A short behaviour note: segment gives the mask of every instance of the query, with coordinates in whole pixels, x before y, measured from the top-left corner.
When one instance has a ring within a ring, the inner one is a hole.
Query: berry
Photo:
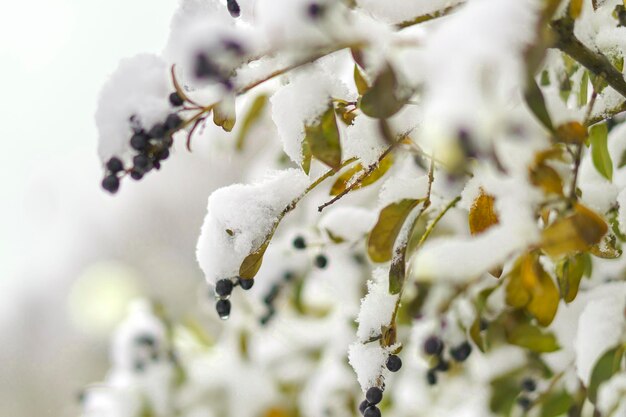
[[[229,279],[221,279],[216,282],[215,291],[216,294],[221,297],[229,297],[232,292],[233,288],[233,284],[231,280]]]
[[[201,79],[206,78],[211,78],[216,77],[219,73],[219,71],[215,64],[210,60],[206,54],[201,53],[196,56],[195,68],[194,71],[197,78]]]
[[[113,194],[117,192],[119,188],[120,183],[118,178],[114,175],[107,175],[102,181],[102,187],[107,191]]]
[[[402,365],[402,361],[399,356],[395,355],[391,355],[387,358],[386,365],[387,369],[392,372],[396,372],[400,369]]]
[[[365,411],[370,405],[370,403],[366,400],[364,400],[360,403],[359,408],[359,412],[363,415]]]
[[[144,172],[149,170],[151,167],[151,161],[149,157],[143,154],[140,154],[133,157],[134,170],[135,169],[138,171]]]
[[[231,309],[231,305],[230,301],[226,300],[218,300],[216,304],[216,310],[220,318],[224,320],[228,318],[230,314]]]
[[[380,388],[376,387],[372,387],[367,390],[366,395],[366,399],[370,404],[371,405],[375,405],[379,403],[382,399],[383,397],[383,392]]]
[[[227,8],[229,12],[233,18],[236,18],[240,16],[240,7],[236,0],[227,0]]]
[[[449,362],[443,359],[444,358],[439,358],[439,360],[436,366],[435,365],[435,370],[445,372],[449,370],[450,366]]]
[[[172,130],[178,128],[183,122],[179,115],[175,113],[172,113],[167,116],[165,123],[165,125],[168,130]]]
[[[299,250],[306,248],[306,242],[303,236],[297,236],[293,241],[293,247]]]
[[[425,353],[429,355],[439,355],[443,350],[443,341],[438,337],[433,335],[425,340],[423,348]]]
[[[155,158],[160,161],[161,160],[163,160],[167,159],[170,155],[170,153],[169,149],[165,148],[161,150],[160,150],[155,154]],[[155,165],[156,167],[156,162]]]
[[[246,279],[239,277],[238,279],[239,285],[240,285],[242,289],[247,290],[251,289],[253,287],[254,283],[254,279]]]
[[[533,379],[529,378],[526,378],[522,380],[521,387],[524,391],[532,392],[536,390],[537,386],[536,387],[536,383]]]
[[[270,290],[270,291],[264,298],[265,305],[266,304],[271,305],[276,298],[279,294],[280,290],[280,288],[278,285],[274,285]]]
[[[112,157],[107,161],[106,166],[107,170],[112,173],[114,174],[123,170],[124,169],[122,161],[117,157]]]
[[[297,276],[291,271],[286,271],[283,276],[283,280],[286,282],[291,282]]]
[[[177,107],[182,106],[184,103],[184,101],[177,92],[174,92],[170,94],[169,99],[171,105]]]
[[[140,132],[133,135],[130,140],[130,144],[133,149],[141,151],[145,149],[148,145],[149,138],[142,132]]]
[[[237,55],[240,56],[244,55],[244,49],[240,43],[234,40],[230,39],[227,39],[223,41],[224,50],[225,49],[232,52]]]
[[[437,377],[436,372],[434,369],[430,369],[427,373],[426,375],[427,383],[432,386],[433,384],[434,386],[437,382]]]
[[[363,414],[364,417],[380,417],[381,415],[381,413],[379,409],[374,405],[370,405],[370,406],[366,408]]]
[[[530,409],[532,404],[531,400],[528,397],[522,396],[517,399],[517,404],[524,410],[528,410]]]
[[[148,133],[151,138],[160,139],[164,137],[166,132],[166,129],[164,125],[160,123],[157,123],[152,127]]]
[[[307,9],[307,13],[311,19],[317,19],[321,17],[324,11],[324,7],[318,3],[317,2],[313,2],[308,5]]]
[[[326,256],[322,254],[316,256],[314,262],[315,266],[321,269],[327,268],[326,267],[328,263],[328,260]]]
[[[469,356],[471,354],[472,348],[468,341],[466,341],[458,346],[450,350],[450,354],[454,360],[458,362],[462,362],[466,360]]]
[[[144,174],[144,173],[135,169],[132,169],[130,173],[131,178],[135,180],[140,180],[143,178]]]

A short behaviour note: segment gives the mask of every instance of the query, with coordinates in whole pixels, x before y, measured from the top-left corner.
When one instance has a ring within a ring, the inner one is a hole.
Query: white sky
[[[34,236],[24,236],[21,232],[29,220],[23,216],[25,202],[22,192],[30,174],[39,166],[52,160],[92,159],[96,165],[96,133],[93,118],[98,91],[108,75],[116,68],[119,59],[141,52],[160,52],[166,42],[170,18],[177,4],[177,0],[21,0],[15,1],[1,0],[0,6],[0,144],[0,289],[5,284],[14,271],[27,243]]]

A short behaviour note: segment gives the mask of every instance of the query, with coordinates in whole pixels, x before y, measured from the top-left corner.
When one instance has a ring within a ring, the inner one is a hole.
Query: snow
[[[604,383],[600,385],[598,392],[597,406],[602,415],[613,416],[619,416],[626,415],[626,372],[621,372],[616,375]]]
[[[419,176],[407,175],[409,173],[405,171],[391,177],[383,183],[379,196],[379,205],[383,207],[393,203],[396,203],[404,199],[422,199],[426,197],[428,188],[428,176],[426,175]]]
[[[277,126],[279,135],[282,141],[284,150],[291,160],[300,165],[303,159],[302,148],[302,143],[305,133],[305,126],[313,124],[327,110],[332,98],[339,98],[350,101],[352,97],[344,84],[320,67],[316,66],[295,73],[289,83],[280,89],[271,97],[272,113],[272,118]]]
[[[373,279],[368,281],[368,293],[361,301],[361,306],[357,321],[359,324],[357,332],[357,336],[360,341],[364,342],[373,337],[380,335],[382,327],[390,325],[392,315],[399,296],[388,293],[388,274],[389,272],[387,268],[377,268],[373,273]]]
[[[349,242],[354,242],[362,238],[372,229],[376,222],[377,218],[376,213],[370,210],[356,206],[341,206],[327,212],[320,220],[318,228],[330,232],[333,236],[341,238]]]
[[[168,76],[169,72],[165,62],[155,55],[147,54],[141,54],[134,57],[125,59],[120,62],[119,66],[102,88],[98,102],[95,118],[98,131],[98,153],[101,160],[105,162],[113,156],[128,159],[131,151],[129,142],[133,132],[130,118],[134,115],[137,122],[147,130],[154,124],[158,122],[163,122],[171,110],[168,98],[169,93],[174,89],[169,85]]]
[[[258,249],[272,229],[282,212],[294,199],[302,194],[309,183],[308,179],[300,170],[289,169],[269,174],[263,181],[247,185],[235,184],[217,190],[209,197],[208,210],[197,245],[197,259],[209,283],[214,283],[217,279],[237,276],[242,262],[248,255]],[[229,236],[228,230],[234,234]]]
[[[356,372],[358,381],[364,393],[368,388],[379,385],[378,380],[384,367],[384,364],[388,355],[386,351],[376,342],[365,344],[357,343],[350,345],[348,352],[348,359],[350,364]]]
[[[412,20],[417,17],[425,15],[451,7],[463,2],[463,0],[425,0],[413,2],[402,0],[388,0],[384,2],[373,0],[357,0],[358,7],[370,13],[376,18],[391,24],[396,24]]]

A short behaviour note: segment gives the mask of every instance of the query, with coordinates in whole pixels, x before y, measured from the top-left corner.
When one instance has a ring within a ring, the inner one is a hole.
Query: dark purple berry
[[[236,55],[240,56],[244,55],[244,50],[241,44],[238,42],[234,40],[230,39],[225,39],[227,40],[223,40],[224,49],[228,51],[232,52]]]
[[[246,279],[239,277],[238,279],[239,285],[240,285],[242,289],[247,290],[251,289],[253,287],[254,283],[254,279]]]
[[[240,16],[240,7],[236,0],[227,0],[227,8],[229,12],[233,18],[236,18]]]
[[[322,254],[316,256],[314,262],[315,266],[321,269],[327,268],[326,267],[328,263],[328,260],[326,256]]]
[[[437,377],[436,372],[434,369],[430,369],[427,373],[426,375],[427,383],[432,386],[433,384],[434,386],[437,382]]]
[[[381,415],[381,413],[379,409],[374,405],[369,405],[365,410],[363,414],[364,417],[380,417]]]
[[[195,66],[194,70],[196,78],[200,79],[213,78],[219,75],[219,70],[215,64],[211,61],[207,55],[203,53],[199,53],[196,58]]]
[[[148,134],[151,138],[160,139],[164,137],[166,132],[166,129],[164,125],[160,123],[157,123],[152,127],[148,133]]]
[[[450,354],[453,359],[458,362],[462,362],[466,360],[472,352],[472,346],[466,341],[458,346],[450,350]]]
[[[524,391],[531,392],[535,391],[537,387],[536,383],[533,379],[529,378],[526,378],[522,380],[521,386]]]
[[[160,161],[163,160],[167,159],[170,155],[170,153],[169,149],[165,148],[160,150],[155,154],[155,158]]]
[[[399,356],[395,355],[391,355],[387,358],[386,365],[387,369],[392,372],[396,372],[400,369],[402,365],[402,361]]]
[[[359,408],[359,412],[363,415],[366,409],[366,408],[370,406],[370,403],[366,400],[364,400],[360,403]]]
[[[313,2],[308,5],[307,9],[307,13],[310,18],[314,20],[319,18],[323,15],[324,11],[324,7],[317,2]]]
[[[130,175],[133,180],[137,180],[137,181],[142,179],[144,175],[144,173],[135,169],[133,169],[130,171]]]
[[[151,167],[152,163],[150,159],[147,155],[141,154],[134,156],[133,159],[134,169],[141,172],[145,172],[149,170]]]
[[[117,157],[112,157],[107,161],[106,166],[106,167],[109,172],[114,174],[123,170],[124,169],[122,161]]]
[[[172,113],[167,116],[165,123],[165,125],[168,130],[172,130],[178,128],[182,123],[183,122],[181,118],[176,113]]]
[[[172,106],[178,107],[183,105],[184,103],[184,101],[177,92],[172,92],[169,97],[169,101]]]
[[[379,404],[383,397],[383,391],[378,387],[370,387],[366,392],[366,400],[372,405],[374,405]]]
[[[293,245],[295,248],[300,250],[306,248],[306,242],[303,236],[297,236],[293,241]]]
[[[107,175],[102,181],[102,187],[107,191],[113,194],[117,192],[119,188],[120,182],[116,175]]]
[[[428,337],[424,343],[424,352],[429,355],[439,355],[443,350],[443,341],[438,337],[434,335]]]
[[[225,300],[221,299],[217,301],[216,306],[216,310],[220,318],[224,320],[228,318],[230,314],[231,308],[231,304],[229,300]]]
[[[130,142],[131,147],[136,150],[141,151],[145,149],[148,145],[149,137],[145,134],[142,132],[138,133],[136,133],[131,137]]]
[[[530,409],[532,405],[532,402],[528,397],[522,396],[517,399],[517,403],[522,409],[526,411]]]
[[[233,284],[231,280],[229,279],[221,279],[216,282],[215,291],[218,296],[223,297],[229,297],[232,292],[233,288]]]
[[[437,371],[445,372],[449,370],[450,366],[449,362],[443,359],[444,358],[439,358],[439,360],[436,365],[435,368]]]

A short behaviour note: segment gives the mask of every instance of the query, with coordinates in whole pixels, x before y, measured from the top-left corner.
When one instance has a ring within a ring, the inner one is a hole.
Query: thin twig
[[[576,145],[577,147],[574,156],[574,160],[573,177],[570,190],[570,201],[576,201],[577,197],[576,192],[578,176],[580,166],[582,157],[582,153],[584,145],[583,143],[580,143]],[[584,124],[586,125],[590,117],[592,110],[597,98],[597,91],[594,89],[587,109]]]

